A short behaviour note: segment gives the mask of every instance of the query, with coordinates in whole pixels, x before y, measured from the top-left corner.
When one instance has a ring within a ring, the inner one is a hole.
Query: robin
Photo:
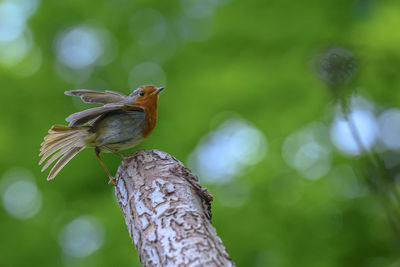
[[[85,89],[66,91],[66,95],[79,97],[86,103],[94,103],[103,104],[102,106],[88,109],[80,112],[75,113],[66,118],[70,126],[63,126],[55,125],[50,128],[42,143],[39,156],[42,156],[39,165],[52,155],[42,168],[42,172],[48,168],[54,161],[58,160],[49,173],[47,180],[53,179],[68,162],[78,153],[87,147],[93,147],[96,156],[107,173],[109,177],[109,183],[115,184],[115,179],[110,173],[100,156],[101,151],[113,153],[123,158],[125,157],[117,151],[130,148],[136,146],[149,136],[155,127],[157,119],[157,108],[159,93],[165,88],[149,85],[140,87],[128,96],[121,93],[107,90],[105,91],[85,90]]]

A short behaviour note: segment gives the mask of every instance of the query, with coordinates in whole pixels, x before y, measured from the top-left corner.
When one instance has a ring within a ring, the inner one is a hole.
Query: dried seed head
[[[357,70],[357,62],[352,53],[347,50],[340,48],[331,48],[320,57],[317,62],[317,70],[318,74],[322,80],[326,81],[329,86],[333,89],[349,84],[352,81]]]

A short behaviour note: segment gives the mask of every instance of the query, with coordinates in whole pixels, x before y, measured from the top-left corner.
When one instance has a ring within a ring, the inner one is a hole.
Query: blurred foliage
[[[84,150],[67,165],[54,181],[48,182],[38,166],[38,150],[43,137],[52,124],[64,124],[64,118],[86,106],[62,94],[66,90],[79,88],[108,89],[129,93],[139,84],[156,83],[167,87],[160,99],[158,125],[151,137],[142,144],[140,148],[164,150],[197,170],[204,185],[214,194],[213,222],[229,253],[238,266],[366,266],[371,267],[400,266],[399,247],[385,209],[399,191],[399,147],[390,147],[385,136],[393,136],[395,144],[400,132],[399,121],[388,121],[393,128],[386,135],[378,132],[383,128],[379,121],[374,128],[361,128],[361,136],[373,129],[377,133],[372,141],[365,141],[382,159],[389,176],[383,204],[368,184],[365,173],[374,174],[375,167],[362,152],[353,149],[351,153],[336,148],[333,133],[340,112],[329,89],[312,65],[329,47],[343,47],[357,58],[358,74],[350,89],[372,108],[366,113],[378,117],[386,111],[400,105],[399,75],[400,59],[399,2],[394,0],[384,1],[363,0],[289,1],[188,0],[172,1],[61,1],[7,0],[0,3],[0,81],[2,88],[0,126],[0,191],[1,195],[0,224],[1,245],[0,266],[140,266],[111,186],[107,185],[107,177],[91,150]],[[265,136],[265,151],[253,162],[231,161],[243,166],[226,181],[220,182],[202,178],[201,172],[190,159],[200,145],[215,142],[217,146],[226,140],[213,133],[224,133],[223,122],[237,117]],[[107,153],[104,157],[110,169],[115,172],[120,159]],[[307,141],[314,146],[304,148],[301,142],[314,128],[317,134]],[[74,251],[81,235],[88,237],[83,241],[84,251]],[[305,149],[301,153],[291,149],[291,143]],[[13,195],[24,198],[12,207]],[[69,230],[77,225],[80,230],[69,235]],[[293,164],[291,153],[297,153]],[[320,168],[312,171],[315,162]],[[21,213],[12,213],[15,207]]]

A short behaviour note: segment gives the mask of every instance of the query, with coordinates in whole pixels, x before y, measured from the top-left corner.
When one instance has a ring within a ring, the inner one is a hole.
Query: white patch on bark
[[[124,206],[126,206],[128,197],[127,194],[127,192],[123,183],[125,182],[121,179],[119,181],[118,179],[117,186],[119,191],[121,195],[121,197],[119,199],[120,203]]]

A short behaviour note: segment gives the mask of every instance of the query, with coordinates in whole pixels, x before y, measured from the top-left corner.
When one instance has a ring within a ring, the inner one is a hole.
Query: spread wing
[[[108,90],[104,91],[99,91],[83,89],[77,89],[79,90],[75,90],[65,91],[65,95],[72,96],[77,96],[81,98],[85,103],[96,103],[103,104],[114,103],[123,101],[126,97],[127,96],[123,94],[118,92]]]
[[[66,118],[66,121],[69,122],[69,126],[72,127],[80,126],[84,124],[93,122],[96,119],[107,112],[118,110],[135,111],[143,112],[146,110],[140,106],[134,104],[120,103],[109,103],[111,104],[106,104],[100,107],[97,107],[89,109],[79,112],[71,114],[70,116]]]

